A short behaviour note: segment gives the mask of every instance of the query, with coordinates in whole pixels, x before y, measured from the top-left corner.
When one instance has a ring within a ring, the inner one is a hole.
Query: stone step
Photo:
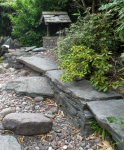
[[[3,136],[4,135],[0,135],[0,150],[21,150],[21,146],[20,145],[17,141],[15,137],[7,135]]]
[[[88,81],[89,80],[85,80],[85,79],[80,81],[76,81],[65,83],[59,80],[60,76],[61,76],[62,70],[51,70],[53,71],[48,71],[44,74],[49,78],[50,78],[53,83],[59,88],[63,91],[65,91],[67,93],[72,93],[77,97],[82,99],[83,100],[88,101],[101,100],[118,99],[123,98],[120,95],[113,91],[108,91],[104,93],[105,92],[100,92],[96,90],[95,89]]]
[[[57,71],[58,64],[56,62],[48,60],[44,58],[41,58],[33,56],[31,57],[21,57],[17,58],[17,61],[20,62],[33,69],[36,71],[43,73],[45,73],[47,71],[51,70],[55,70],[56,69]]]
[[[121,141],[122,138],[124,138],[124,132],[121,132],[121,130],[120,126],[114,123],[109,123],[107,119],[107,117],[111,117],[112,116],[117,118],[117,120],[120,116],[123,120],[124,118],[124,99],[119,99],[121,100],[117,100],[101,101],[87,102],[87,105],[98,122],[101,127],[105,129],[112,135],[113,139],[117,142]],[[124,142],[122,143],[121,143],[117,145],[119,150],[124,150]]]
[[[13,131],[15,134],[24,135],[39,135],[48,133],[52,128],[53,123],[50,119],[46,117],[41,113],[12,113],[5,116],[5,117],[2,122],[4,128],[7,130]]]
[[[25,95],[33,97],[39,96],[48,97],[53,97],[54,95],[54,93],[51,87],[48,82],[48,79],[45,77],[21,77],[17,79],[9,82],[8,83],[5,88],[5,90],[14,90],[17,94],[21,95]]]

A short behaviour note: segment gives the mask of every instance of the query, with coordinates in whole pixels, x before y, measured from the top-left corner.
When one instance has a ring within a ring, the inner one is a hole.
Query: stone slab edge
[[[98,103],[95,101],[93,102],[86,102],[86,104],[89,109],[92,113],[94,117],[97,121],[100,126],[104,129],[108,131],[112,136],[112,138],[113,138],[115,142],[122,141],[120,140],[124,137],[124,133],[120,131],[122,130],[121,129],[117,124],[113,123],[109,123],[109,122],[105,116],[103,115],[101,115],[101,117],[96,114],[96,112],[94,112],[92,108],[93,108],[93,103]],[[124,150],[123,147],[124,149],[124,141],[123,143],[117,144],[118,149],[120,150]],[[116,132],[116,129],[121,130],[118,132]],[[114,126],[115,130],[114,132],[112,126]],[[119,118],[116,116],[120,115],[117,113],[117,114],[118,115],[113,117]],[[114,102],[115,102],[115,100],[109,100]],[[116,101],[118,102],[120,101],[118,100]],[[123,116],[118,116],[121,117]],[[109,117],[111,117],[110,115]],[[105,102],[106,104],[106,101]],[[101,105],[102,107],[102,104]],[[104,110],[104,107],[103,108]]]
[[[77,93],[81,92],[80,88],[79,86],[79,91],[76,92],[76,90],[78,86],[79,83],[83,81],[81,81],[75,82],[71,82],[65,83],[59,80],[59,78],[62,72],[62,70],[49,70],[51,71],[46,71],[45,76],[49,78],[58,88],[66,93],[70,94],[77,98],[81,99],[81,100],[86,102],[87,101],[98,101],[103,100],[120,99],[122,98],[122,96],[113,91],[108,91],[104,94],[103,92],[99,92],[99,90],[97,94],[97,91],[93,89],[93,92],[94,90],[96,94],[94,95],[101,93],[103,96],[101,98],[95,97],[97,98],[93,97],[92,100],[90,96],[88,96],[90,98],[86,98],[86,96],[83,97],[79,94]],[[72,87],[74,87],[72,86],[76,85],[76,88],[73,89]],[[90,95],[91,91],[92,92],[91,90],[90,93],[87,94]],[[54,72],[52,75],[51,72]],[[88,82],[86,81],[84,81],[84,82]],[[107,96],[108,94],[108,98]],[[91,86],[90,87],[91,89]]]

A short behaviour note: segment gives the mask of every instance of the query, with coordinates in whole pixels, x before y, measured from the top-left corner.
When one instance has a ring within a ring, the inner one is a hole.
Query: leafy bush
[[[114,0],[113,2],[105,5],[101,5],[103,6],[99,8],[99,10],[103,10],[110,9],[108,10],[116,12],[117,15],[119,19],[118,21],[118,25],[117,32],[119,32],[120,33],[120,37],[123,42],[124,42],[124,1],[122,0]]]
[[[73,81],[74,77],[77,76],[80,78],[84,77],[89,79],[93,86],[100,91],[103,90],[104,92],[109,89],[109,87],[114,86],[113,82],[109,81],[108,82],[109,75],[108,75],[111,69],[111,74],[115,73],[112,67],[112,61],[111,57],[112,53],[109,51],[116,52],[119,43],[118,39],[118,35],[113,34],[115,29],[116,31],[116,20],[113,19],[114,15],[114,14],[107,13],[105,14],[100,13],[98,14],[89,15],[82,19],[80,18],[77,23],[71,25],[71,27],[65,31],[67,35],[66,37],[62,38],[59,39],[57,46],[57,52],[59,63],[59,68],[63,69],[64,70],[62,75],[60,79],[66,82],[71,81]]]
[[[0,35],[6,36],[11,35],[11,29],[12,31],[11,22],[9,18],[9,14],[12,13],[13,9],[12,11],[11,3],[9,2],[6,1],[8,0],[0,0]]]

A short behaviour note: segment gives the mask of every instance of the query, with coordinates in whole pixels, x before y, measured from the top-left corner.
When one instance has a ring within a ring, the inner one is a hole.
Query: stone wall
[[[57,43],[58,36],[55,36],[51,37],[43,37],[43,47],[47,49],[52,49],[56,47]]]
[[[88,136],[94,132],[91,127],[90,125],[94,117],[88,108],[85,101],[83,101],[79,98],[72,94],[67,93],[62,90],[59,88],[58,88],[56,84],[54,84],[49,78],[49,82],[50,84],[53,88],[54,93],[55,101],[57,104],[59,108],[60,109],[61,109],[68,118],[71,123],[78,129],[79,129],[82,134],[82,135],[87,136]]]

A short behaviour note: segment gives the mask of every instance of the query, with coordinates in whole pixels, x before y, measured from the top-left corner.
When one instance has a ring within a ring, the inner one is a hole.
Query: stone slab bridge
[[[36,56],[33,56],[29,57],[21,57],[17,58],[17,61],[24,64],[29,67],[39,72],[44,74],[44,76],[42,77],[25,77],[9,82],[5,88],[7,90],[14,90],[19,94],[25,94],[29,96],[34,97],[41,95],[45,97],[54,97],[57,104],[58,104],[59,108],[63,110],[63,111],[68,117],[70,121],[75,127],[81,131],[81,133],[87,136],[93,132],[90,126],[89,126],[92,121],[94,117],[102,128],[106,129],[112,136],[112,137],[116,142],[121,140],[124,136],[124,133],[120,131],[122,130],[121,129],[117,124],[109,123],[106,118],[109,117],[113,116],[117,118],[122,117],[124,120],[124,111],[123,107],[124,105],[124,101],[120,95],[113,91],[108,91],[104,93],[96,90],[92,86],[87,80],[75,81],[70,83],[65,83],[59,80],[60,74],[61,76],[62,70],[57,69],[58,64],[55,62],[47,59],[35,57]],[[124,146],[124,142],[118,145],[119,150],[123,150]]]

